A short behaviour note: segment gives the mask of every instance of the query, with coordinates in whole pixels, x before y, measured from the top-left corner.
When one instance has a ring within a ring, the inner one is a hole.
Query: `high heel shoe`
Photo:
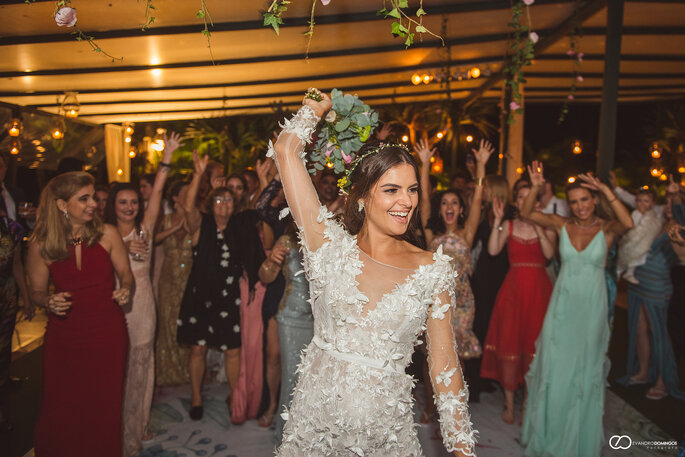
[[[202,419],[203,415],[203,407],[204,406],[201,405],[197,406],[191,406],[189,413],[190,418],[195,421]]]

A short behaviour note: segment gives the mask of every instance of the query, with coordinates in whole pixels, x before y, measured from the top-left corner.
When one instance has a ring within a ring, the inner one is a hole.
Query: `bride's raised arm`
[[[324,242],[323,231],[324,233],[323,220],[319,217],[321,205],[304,161],[305,151],[305,145],[310,143],[318,122],[332,108],[332,103],[326,94],[321,94],[323,99],[319,102],[305,97],[303,105],[293,117],[284,121],[281,125],[283,129],[279,135],[275,145],[268,155],[275,153],[274,158],[277,164],[288,206],[295,221],[304,234],[304,242],[309,250],[316,251]]]

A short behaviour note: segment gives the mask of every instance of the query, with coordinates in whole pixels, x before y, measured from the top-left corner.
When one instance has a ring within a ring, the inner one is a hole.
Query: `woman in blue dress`
[[[522,437],[526,456],[583,457],[599,456],[604,441],[602,421],[604,405],[605,382],[610,364],[606,355],[610,333],[607,317],[608,305],[605,271],[607,252],[616,237],[632,226],[632,218],[609,187],[591,175],[579,175],[577,181],[566,188],[567,198],[572,215],[568,218],[533,211],[540,188],[544,183],[542,164],[534,161],[528,169],[533,187],[527,198],[521,211],[521,216],[558,232],[560,241],[561,269],[553,291],[540,335],[536,343],[536,355],[526,376],[529,393],[526,401]]]

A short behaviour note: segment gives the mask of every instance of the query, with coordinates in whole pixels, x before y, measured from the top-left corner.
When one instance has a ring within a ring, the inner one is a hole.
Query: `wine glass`
[[[133,240],[143,242],[147,245],[148,239],[148,234],[146,230],[142,228],[136,228],[134,232]],[[147,254],[134,253],[130,255],[134,261],[143,261],[147,258]]]

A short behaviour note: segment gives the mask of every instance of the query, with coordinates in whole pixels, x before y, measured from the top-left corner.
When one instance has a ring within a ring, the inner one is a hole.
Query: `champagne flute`
[[[135,241],[144,242],[147,247],[148,235],[147,231],[143,228],[136,228],[134,232],[133,238]],[[143,261],[147,258],[147,254],[134,253],[130,255],[134,261]]]

